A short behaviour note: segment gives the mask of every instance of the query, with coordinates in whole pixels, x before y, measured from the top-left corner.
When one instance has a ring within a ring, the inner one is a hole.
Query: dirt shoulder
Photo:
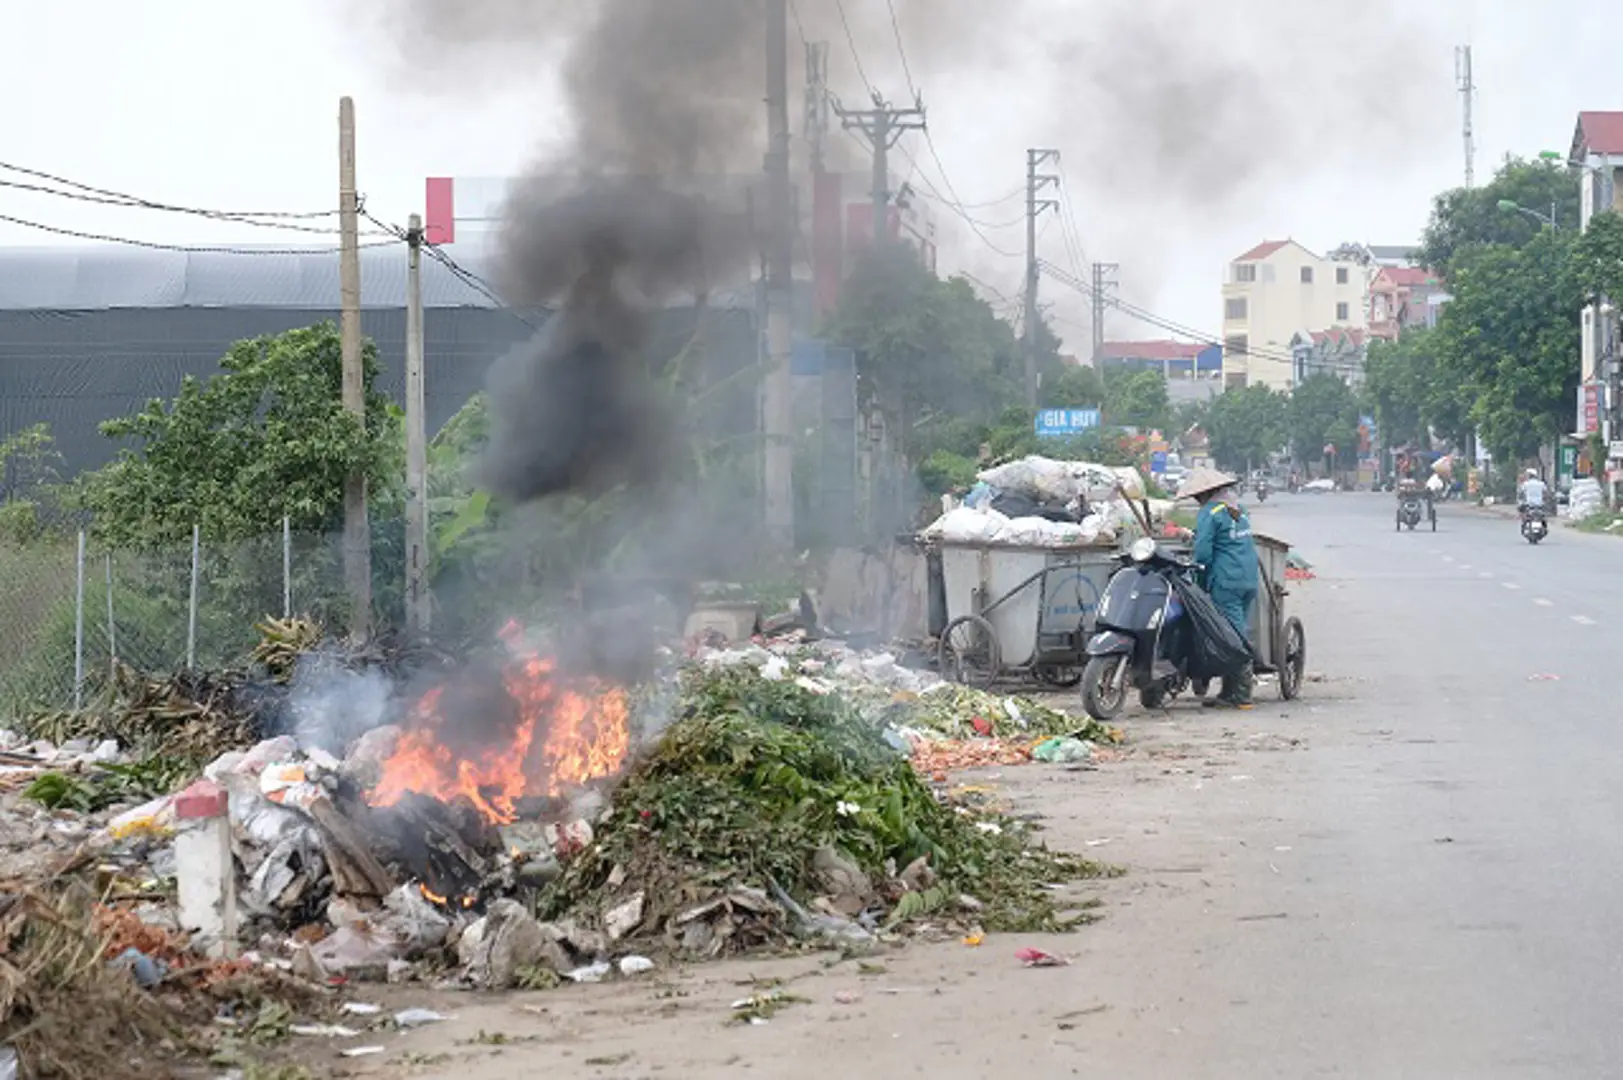
[[[824,954],[700,965],[648,975],[644,981],[503,996],[409,995],[454,1017],[448,1021],[388,1039],[386,1054],[342,1063],[349,1075],[481,1080],[558,1072],[601,1077],[895,1076],[927,1071],[946,1080],[999,1075],[1014,1067],[1034,1076],[1069,1076],[1075,1068],[1143,1066],[1144,1040],[1159,1041],[1182,1025],[1184,1013],[1241,1008],[1192,996],[1188,973],[1208,950],[1232,948],[1290,913],[1256,893],[1290,861],[1296,827],[1269,810],[1299,782],[1318,697],[1334,695],[1321,683],[1288,712],[1273,703],[1248,714],[1209,714],[1188,707],[1133,722],[1134,745],[1121,759],[1083,767],[1028,765],[963,774],[962,782],[992,787],[1013,814],[1040,818],[1053,846],[1125,866],[1126,877],[1075,885],[1077,900],[1102,900],[1101,921],[1069,935],[990,935],[979,945],[917,942],[863,961]],[[732,1003],[773,985],[797,998],[763,1025],[733,1024]],[[1071,966],[1027,969],[1014,956],[1026,945],[1067,956]]]

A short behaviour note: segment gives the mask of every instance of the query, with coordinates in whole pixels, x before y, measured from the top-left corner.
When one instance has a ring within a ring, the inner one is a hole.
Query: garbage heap
[[[901,934],[1062,929],[1088,920],[1087,904],[1058,887],[1106,868],[1041,846],[1022,824],[955,797],[910,761],[920,746],[954,738],[1118,737],[1027,702],[955,688],[880,656],[804,641],[680,660],[656,684],[641,688],[591,687],[563,680],[530,650],[515,650],[505,667],[480,670],[515,710],[501,740],[456,750],[454,729],[435,727],[476,699],[455,684],[405,690],[367,670],[327,670],[320,686],[275,699],[274,722],[204,694],[231,744],[195,773],[174,749],[204,745],[193,731],[201,705],[170,685],[132,680],[125,704],[165,700],[130,751],[103,737],[126,711],[104,702],[101,730],[57,720],[87,742],[11,759],[28,798],[12,790],[6,856],[51,855],[30,866],[8,862],[9,896],[62,876],[65,861],[94,869],[89,916],[126,927],[92,965],[120,967],[121,987],[188,956],[205,982],[254,971],[315,988],[379,979],[475,988],[534,987],[636,975],[676,958],[705,958],[796,941],[849,949],[872,947]],[[16,995],[0,1009],[0,1037],[27,1026],[31,1014]],[[288,700],[323,702],[319,725]]]
[[[1144,531],[1139,516],[1147,509],[1151,528],[1164,521],[1175,504],[1168,500],[1149,500],[1142,475],[1134,468],[1114,468],[1091,462],[1059,460],[1033,455],[979,472],[977,485],[967,494],[962,505],[949,510],[923,531],[924,538],[960,542],[1052,547],[1101,544],[1110,545]]]

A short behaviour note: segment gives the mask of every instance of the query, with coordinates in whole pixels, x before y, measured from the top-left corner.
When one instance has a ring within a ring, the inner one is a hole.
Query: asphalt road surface
[[[1319,577],[1298,587],[1290,601],[1307,625],[1310,679],[1301,700],[1286,704],[1265,684],[1254,712],[1219,714],[1184,705],[1126,718],[1134,749],[1127,759],[1082,772],[1035,764],[982,775],[1017,811],[1042,815],[1051,843],[1126,866],[1122,879],[1090,886],[1104,903],[1104,921],[1067,936],[991,936],[981,945],[913,943],[887,957],[880,973],[821,956],[703,965],[657,976],[658,983],[577,988],[500,1000],[450,996],[439,1005],[456,1020],[405,1036],[390,1058],[366,1059],[366,1075],[399,1075],[404,1061],[422,1062],[410,1075],[468,1080],[565,1072],[618,1077],[930,1077],[934,1080],[1092,1076],[1124,1079],[1623,1077],[1623,711],[1617,704],[1623,665],[1623,540],[1557,530],[1537,549],[1520,540],[1514,519],[1445,504],[1437,532],[1394,532],[1392,495],[1281,495],[1255,510],[1257,528],[1289,540],[1314,563]],[[727,1026],[728,1004],[751,979],[778,979],[807,1000],[760,1027]],[[1013,952],[1029,944],[1070,956],[1068,967],[1023,969]],[[513,1043],[492,1051],[478,1033],[503,1032]]]

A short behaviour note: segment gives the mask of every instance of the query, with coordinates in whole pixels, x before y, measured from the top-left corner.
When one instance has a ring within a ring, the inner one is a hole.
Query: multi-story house
[[[1293,240],[1264,242],[1231,261],[1223,289],[1224,313],[1224,380],[1230,386],[1258,383],[1286,391],[1295,384],[1297,364],[1294,349],[1298,334],[1334,330],[1358,330],[1361,334],[1368,329],[1367,290],[1375,269],[1356,260],[1321,257]]]
[[[1623,298],[1613,297],[1588,305],[1582,313],[1581,380],[1578,393],[1576,432],[1582,435],[1599,434],[1610,442],[1623,437],[1623,395],[1620,391],[1618,305]],[[1587,229],[1594,214],[1608,210],[1623,210],[1623,112],[1587,111],[1579,114],[1569,155],[1569,165],[1581,170],[1580,228]]]
[[[1435,320],[1439,300],[1444,294],[1442,283],[1433,273],[1421,267],[1381,265],[1370,281],[1367,300],[1369,333],[1372,338],[1394,341],[1405,328],[1431,326]]]

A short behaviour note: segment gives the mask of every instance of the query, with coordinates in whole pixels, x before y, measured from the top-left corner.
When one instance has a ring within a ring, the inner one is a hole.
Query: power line
[[[836,7],[858,75],[871,96],[877,98],[877,92],[866,74],[844,6],[843,0],[836,0]]]
[[[904,74],[910,95],[917,100],[920,96],[915,86],[905,48],[893,0],[886,0],[890,20],[893,33],[902,64]]]
[[[326,236],[336,235],[338,230],[333,227],[304,225],[282,220],[261,220],[197,208],[177,208],[170,212],[184,213],[220,222]],[[32,193],[43,194],[96,205],[106,205],[131,209],[169,209],[149,206],[123,199],[61,190],[41,185],[4,180],[0,180],[0,187]],[[371,232],[366,234],[376,236],[384,234]]]
[[[506,312],[533,330],[539,330],[537,326],[522,314],[507,304],[485,280],[477,274],[463,267],[440,246],[423,240],[420,247],[457,279],[469,288],[485,297],[497,308]],[[404,242],[407,240],[407,231],[399,226],[383,222],[365,209],[363,205],[360,209],[360,214],[380,229]]]
[[[85,198],[70,192],[62,192],[40,187],[35,190],[71,198],[79,197],[87,201],[100,202],[235,221],[250,218],[294,220],[307,220],[339,216],[337,209],[301,212],[279,211],[224,211],[164,203],[109,189],[99,187],[40,170],[0,161],[0,171],[9,171],[49,183],[71,188],[98,198]],[[23,185],[8,182],[6,186],[19,187]]]
[[[0,221],[57,235],[96,242],[112,243],[141,248],[197,254],[264,255],[310,255],[339,253],[339,247],[317,248],[271,248],[179,245],[76,230],[4,214],[0,214]],[[362,244],[362,249],[390,246],[397,242],[393,239]]]

